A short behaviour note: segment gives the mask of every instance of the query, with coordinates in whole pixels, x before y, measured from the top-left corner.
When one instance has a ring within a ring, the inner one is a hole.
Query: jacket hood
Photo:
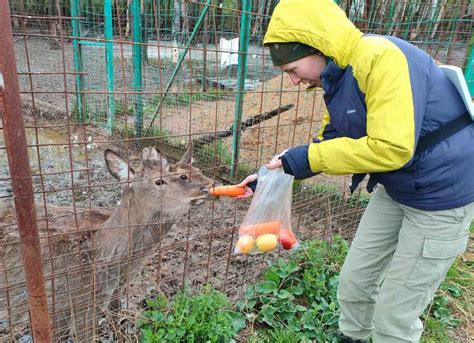
[[[316,48],[328,57],[332,58],[340,67],[346,67],[349,63],[352,49],[362,36],[364,34],[355,27],[345,14],[340,7],[330,0],[281,0],[275,9],[271,18],[268,29],[264,38],[264,44],[274,43],[295,42],[300,42]]]

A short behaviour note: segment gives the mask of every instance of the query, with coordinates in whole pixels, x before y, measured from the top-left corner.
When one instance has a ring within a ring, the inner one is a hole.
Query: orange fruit
[[[243,235],[245,236],[241,236],[237,242],[237,247],[239,251],[240,252],[246,254],[252,251],[255,245],[255,240],[252,236],[248,235]]]
[[[264,252],[268,252],[273,250],[277,247],[278,243],[277,235],[273,234],[264,234],[259,236],[258,236],[256,240],[256,245],[259,251]]]

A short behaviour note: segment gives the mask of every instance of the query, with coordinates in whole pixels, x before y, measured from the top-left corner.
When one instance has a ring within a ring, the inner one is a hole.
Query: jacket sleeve
[[[321,124],[321,127],[318,132],[317,136],[315,140],[313,138],[313,141],[318,142],[335,138],[339,136],[335,128],[331,123],[330,120],[330,116],[327,110],[328,109],[325,109],[323,117]]]
[[[427,88],[426,75],[420,71],[415,75],[411,75],[405,56],[399,49],[386,49],[370,63],[364,63],[365,70],[354,71],[354,75],[360,85],[365,85],[364,89],[367,108],[367,136],[356,139],[341,137],[310,144],[308,158],[313,172],[323,172],[334,175],[373,172],[382,172],[395,170],[401,168],[411,160],[414,152],[416,138],[415,129],[415,115],[423,115],[425,109]]]

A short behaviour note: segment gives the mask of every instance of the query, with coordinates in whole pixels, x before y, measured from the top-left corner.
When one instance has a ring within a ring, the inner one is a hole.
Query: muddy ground
[[[137,141],[109,135],[104,129],[93,125],[77,125],[72,120],[75,96],[56,93],[42,93],[35,95],[34,107],[31,98],[29,78],[23,74],[20,79],[28,139],[36,202],[54,205],[114,209],[121,197],[121,188],[109,174],[103,159],[104,148],[112,148],[130,160],[132,165],[137,166],[141,147],[154,143],[153,139]],[[124,292],[122,317],[133,321],[139,314],[143,298],[161,293],[172,295],[181,287],[185,285],[196,291],[200,285],[209,283],[226,293],[233,299],[238,298],[246,285],[255,282],[268,261],[286,253],[281,251],[264,255],[244,256],[233,253],[238,228],[248,208],[250,200],[210,199],[206,203],[193,209],[175,225],[161,244],[145,255],[139,277],[130,281],[129,289]],[[316,135],[324,109],[321,91],[307,93],[293,86],[285,76],[268,75],[260,78],[265,82],[246,94],[243,103],[243,120],[253,115],[269,111],[286,104],[294,104],[293,109],[248,130],[242,134],[240,162],[248,171],[255,171],[275,154],[291,146],[307,143]],[[363,209],[346,203],[348,178],[320,175],[302,184],[294,198],[292,224],[298,238],[302,240],[318,237],[328,238],[335,231],[350,239]],[[229,128],[233,121],[235,99],[225,98],[217,101],[196,101],[186,106],[171,104],[164,107],[159,122],[161,127],[180,141],[186,142],[190,134],[196,137]],[[57,62],[62,60],[63,52],[50,50],[48,42],[38,39],[28,43],[29,62],[31,71],[63,71],[63,65]],[[55,76],[33,77],[33,89],[39,92],[48,90],[63,91],[65,87],[73,93],[75,85],[73,76]],[[0,149],[0,199],[11,199],[8,170],[5,149]],[[28,71],[24,44],[20,40],[16,42],[19,71]],[[228,160],[223,157],[205,170],[209,176],[217,175],[214,169],[224,167]],[[133,124],[133,116],[126,112],[116,117],[118,125]],[[70,45],[64,52],[65,70],[73,70]],[[106,84],[98,78],[91,88],[106,91]],[[229,137],[222,141],[228,158],[232,142]],[[215,151],[211,149],[208,156],[197,156],[197,166],[204,159],[212,158]],[[119,84],[130,75],[126,73],[116,76]],[[0,137],[0,146],[4,148],[3,137]],[[47,146],[35,147],[37,142]],[[341,196],[334,196],[334,191],[339,192]],[[150,82],[149,87],[156,87]]]
[[[249,200],[239,201],[223,198],[210,200],[193,209],[176,224],[159,247],[146,253],[139,278],[130,281],[129,289],[123,292],[123,316],[132,321],[139,315],[143,299],[160,293],[171,295],[184,285],[196,290],[202,285],[210,284],[226,293],[234,299],[238,298],[246,285],[254,282],[268,261],[283,253],[279,252],[264,255],[244,256],[233,253],[237,235],[236,229],[242,221],[249,206]],[[121,188],[108,172],[103,159],[104,148],[112,148],[130,160],[133,166],[137,166],[140,153],[139,148],[116,137],[109,137],[104,130],[92,126],[76,125],[63,113],[37,100],[35,110],[24,97],[23,112],[25,116],[36,203],[39,208],[43,205],[76,206],[77,212],[90,206],[94,208],[113,209],[121,197]],[[293,228],[300,239],[329,236],[330,232],[336,231],[345,232],[348,236],[352,233],[360,211],[348,207],[341,211],[342,202],[327,194],[317,195],[308,188],[302,187],[300,192],[294,195]],[[11,189],[5,149],[0,151],[0,170],[2,205],[11,200]],[[291,122],[293,114],[289,113],[279,121]],[[105,329],[104,334],[109,336],[109,330]],[[4,142],[0,140],[0,146],[5,147]]]
[[[238,201],[224,198],[210,198],[206,203],[193,209],[175,225],[163,242],[143,257],[143,267],[138,278],[130,280],[129,289],[124,291],[122,315],[132,322],[139,315],[143,299],[161,293],[171,296],[181,287],[186,286],[197,291],[201,285],[210,284],[226,293],[233,299],[237,299],[246,285],[254,282],[269,260],[286,253],[281,251],[264,255],[246,256],[233,253],[237,235],[237,228],[242,221],[251,200]],[[105,130],[92,126],[76,125],[46,104],[37,101],[36,106],[43,105],[41,110],[31,108],[31,103],[24,99],[23,111],[26,119],[27,135],[37,205],[75,206],[77,211],[90,206],[94,208],[113,209],[121,197],[121,188],[108,172],[103,159],[104,148],[112,148],[130,160],[131,166],[138,167],[140,149],[134,145],[106,134]],[[330,194],[318,195],[303,186],[294,198],[293,227],[299,239],[329,236],[331,232],[345,232],[349,238],[361,211],[347,206],[340,200],[335,200]],[[5,148],[0,153],[0,172],[2,201],[11,200],[11,190]],[[281,121],[291,122],[292,118],[282,118]],[[104,334],[108,335],[109,331],[105,329]],[[0,145],[5,146],[2,139]]]

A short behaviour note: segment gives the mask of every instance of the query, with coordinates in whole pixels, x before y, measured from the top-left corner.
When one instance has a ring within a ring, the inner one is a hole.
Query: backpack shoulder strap
[[[418,154],[433,146],[447,138],[456,133],[465,127],[469,125],[474,123],[471,118],[469,112],[465,112],[464,114],[450,122],[444,125],[437,130],[430,133],[425,136],[419,138],[416,149],[415,154]]]

